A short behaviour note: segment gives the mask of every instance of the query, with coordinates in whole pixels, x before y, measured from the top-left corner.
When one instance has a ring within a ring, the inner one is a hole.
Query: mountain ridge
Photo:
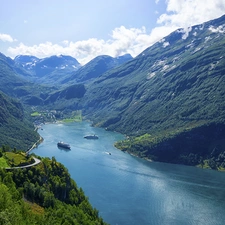
[[[137,137],[125,141],[119,147],[124,150],[152,159],[156,156],[164,144],[169,143],[167,156],[173,152],[177,152],[176,162],[185,162],[180,158],[185,157],[189,159],[189,154],[194,154],[196,159],[195,164],[200,163],[201,154],[196,153],[196,149],[186,147],[189,145],[194,146],[195,141],[191,134],[192,131],[198,131],[197,137],[203,137],[199,141],[205,150],[204,160],[211,159],[211,153],[215,147],[222,154],[225,148],[217,146],[222,140],[212,140],[209,144],[207,137],[208,129],[216,124],[219,128],[224,126],[225,118],[224,88],[225,82],[225,51],[224,47],[225,41],[225,16],[218,19],[204,23],[204,25],[196,25],[189,29],[188,35],[183,32],[179,29],[173,32],[168,36],[145,50],[131,61],[124,64],[122,68],[110,70],[94,81],[85,94],[84,99],[84,114],[89,118],[93,120],[94,124],[100,126],[126,134],[132,137]],[[181,152],[176,145],[181,133],[193,138],[184,138],[183,149]],[[157,156],[157,161],[163,161],[163,153]],[[224,135],[224,128],[221,128],[218,138]],[[145,134],[150,134],[153,138],[146,138]],[[212,132],[218,132],[213,127]],[[220,154],[215,156],[214,162]],[[159,141],[152,141],[157,138]],[[218,162],[218,167],[222,164]],[[184,161],[188,164],[189,160]],[[129,148],[126,146],[133,146]]]
[[[58,88],[41,96],[36,96],[41,100],[36,106],[60,110],[81,110],[85,118],[93,121],[93,125],[120,132],[131,137],[118,145],[117,147],[142,157],[164,161],[160,149],[168,148],[167,156],[177,154],[177,158],[172,162],[195,165],[205,160],[210,160],[214,157],[212,164],[216,164],[215,169],[225,161],[217,163],[218,157],[223,158],[221,154],[225,151],[223,141],[225,118],[224,86],[225,82],[225,51],[224,47],[225,41],[225,15],[217,19],[185,29],[178,29],[145,50],[133,59],[128,60],[117,66],[110,67],[114,59],[110,57],[100,56],[91,61],[91,66],[86,68],[84,73],[75,74],[82,70],[82,67],[76,71],[74,76],[66,80],[61,79],[64,83]],[[211,128],[213,134],[218,133],[218,141],[217,138],[206,140]],[[98,67],[98,61],[106,62],[105,67]],[[219,150],[217,155],[211,154],[215,148]],[[196,143],[195,137],[199,137],[199,143],[194,147]],[[182,149],[180,143],[179,138],[184,140]],[[194,163],[190,160],[194,154]],[[29,105],[33,104],[32,100]]]
[[[86,64],[82,66],[76,59],[70,56],[62,55],[55,55],[48,57],[40,59],[34,56],[26,55],[19,55],[14,58],[13,62],[15,65],[15,70],[25,79],[29,78],[31,82],[46,84],[50,83],[58,85],[64,84],[68,82],[72,84],[79,82],[85,82],[91,79],[95,78],[99,76],[106,71],[114,67],[118,66],[132,58],[131,54],[127,54],[115,58],[106,55],[98,56]]]

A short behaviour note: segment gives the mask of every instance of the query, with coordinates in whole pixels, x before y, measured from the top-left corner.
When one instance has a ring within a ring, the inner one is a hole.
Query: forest
[[[88,199],[85,195],[83,190],[77,186],[74,180],[72,180],[68,171],[61,163],[57,162],[55,158],[44,158],[38,157],[42,162],[38,165],[28,168],[7,170],[0,167],[0,224],[25,225],[35,224],[76,225],[81,224],[92,225],[101,225],[106,224],[99,215],[97,210],[91,206]]]

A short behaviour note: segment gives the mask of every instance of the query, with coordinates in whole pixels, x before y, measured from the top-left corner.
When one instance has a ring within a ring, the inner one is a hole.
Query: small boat
[[[60,142],[57,143],[57,146],[61,148],[70,149],[71,148],[69,144],[65,143],[60,141]]]
[[[98,136],[96,135],[87,135],[85,136],[84,137],[84,138],[89,139],[98,139]]]

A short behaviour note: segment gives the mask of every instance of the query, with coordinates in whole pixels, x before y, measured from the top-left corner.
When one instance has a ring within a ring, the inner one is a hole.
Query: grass
[[[31,115],[33,117],[42,115],[38,112],[33,112]]]
[[[61,121],[68,123],[71,122],[81,122],[82,121],[82,117],[80,116],[76,116],[72,118],[66,118]]]
[[[0,159],[0,168],[2,168],[9,167],[9,166],[6,159],[2,157]]]
[[[29,162],[32,159],[27,159],[25,154],[24,153],[20,153],[6,152],[5,155],[6,161],[8,161],[8,163],[12,165],[13,163],[13,166],[19,166],[20,164]]]

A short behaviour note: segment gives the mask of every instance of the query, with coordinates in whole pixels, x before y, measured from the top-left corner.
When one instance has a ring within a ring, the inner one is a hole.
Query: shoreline
[[[34,143],[30,149],[25,152],[27,156],[34,148],[38,148],[37,147],[44,139],[40,136],[39,140]]]
[[[176,163],[178,164],[167,162],[161,162],[161,163],[166,163],[170,164],[189,166],[199,168],[205,170],[207,169],[210,170],[221,172],[225,172],[225,168],[220,168],[220,167],[216,169],[213,169],[208,166],[202,166],[199,164],[194,166],[192,165],[180,164]],[[160,162],[161,161],[154,161],[150,159],[145,157],[141,157],[133,153],[131,153],[128,151],[124,151],[117,148],[119,150],[132,156],[136,157],[140,159],[143,159],[149,162],[156,162],[160,163]]]

